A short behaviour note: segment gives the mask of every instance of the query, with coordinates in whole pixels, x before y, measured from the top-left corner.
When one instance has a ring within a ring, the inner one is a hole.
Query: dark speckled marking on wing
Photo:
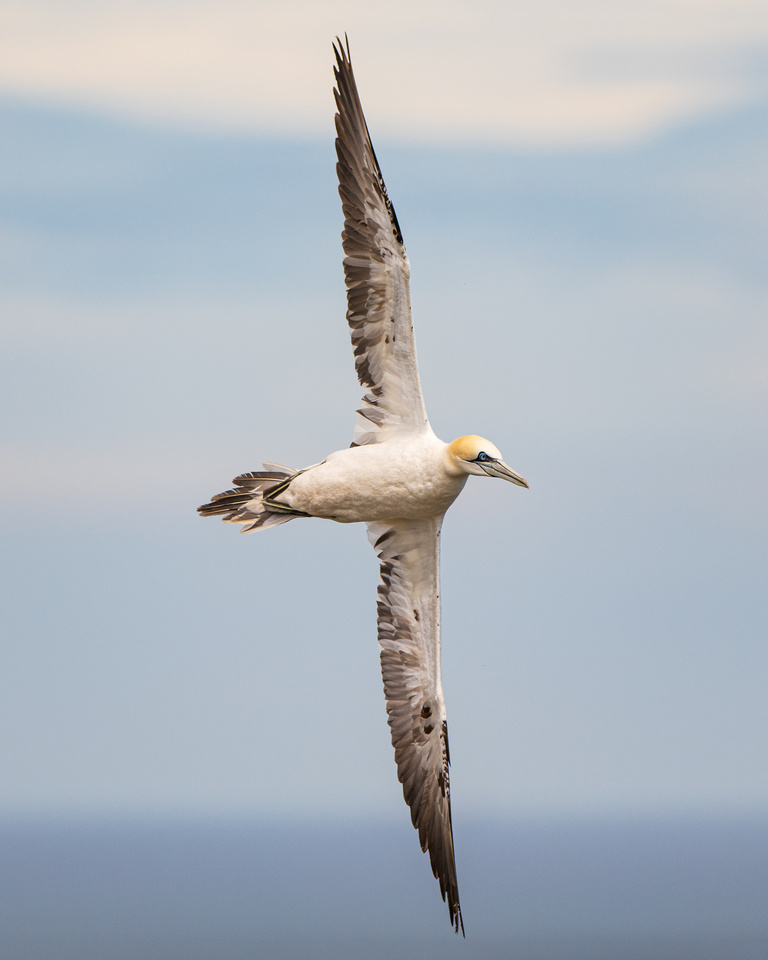
[[[368,524],[369,539],[379,555],[381,580],[378,590],[378,636],[387,712],[398,775],[423,851],[427,851],[454,929],[464,931],[459,900],[452,830],[449,778],[449,753],[445,706],[440,671],[439,543],[441,518],[419,521]]]
[[[419,380],[412,326],[409,289],[409,267],[396,214],[389,198],[370,138],[360,102],[348,50],[337,40],[335,74],[337,171],[344,218],[342,237],[348,304],[347,318],[349,323],[358,379],[366,389],[355,430],[354,445],[379,442],[391,434],[425,429],[427,421]]]

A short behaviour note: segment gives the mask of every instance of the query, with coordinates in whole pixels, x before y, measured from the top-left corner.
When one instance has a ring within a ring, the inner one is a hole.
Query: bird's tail
[[[210,502],[197,508],[201,516],[221,516],[223,521],[243,525],[241,532],[245,533],[264,529],[284,523],[298,516],[308,515],[294,510],[276,499],[289,485],[291,480],[300,472],[278,464],[264,463],[265,471],[245,473],[233,479],[234,488],[213,496]]]

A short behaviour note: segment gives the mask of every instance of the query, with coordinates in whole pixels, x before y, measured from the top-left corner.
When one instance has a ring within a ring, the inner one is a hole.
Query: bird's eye
[[[492,459],[491,457],[484,452],[480,452],[476,458],[476,462],[486,462]]]

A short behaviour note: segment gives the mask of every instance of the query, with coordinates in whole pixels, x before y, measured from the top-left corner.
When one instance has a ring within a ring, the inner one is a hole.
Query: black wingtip
[[[334,42],[332,44],[335,55],[340,65],[345,61],[351,65],[351,58],[349,42],[347,33],[345,31],[344,36],[344,40],[343,44],[341,38],[337,35]]]
[[[441,882],[441,893],[448,906],[450,921],[456,934],[460,932],[463,938],[466,939],[463,920],[457,887],[453,883],[453,889],[444,889]]]
[[[336,120],[337,137],[336,141],[337,155],[342,163],[344,159],[340,153],[340,144],[343,139],[343,128],[346,122],[359,123],[358,136],[364,137],[370,152],[383,200],[388,212],[396,241],[404,247],[403,236],[394,207],[389,197],[379,163],[369,133],[358,91],[351,60],[348,38],[345,33],[346,51],[338,36],[333,46],[337,62],[334,71],[336,86],[334,92],[334,97],[337,109]],[[350,121],[350,116],[358,119]]]

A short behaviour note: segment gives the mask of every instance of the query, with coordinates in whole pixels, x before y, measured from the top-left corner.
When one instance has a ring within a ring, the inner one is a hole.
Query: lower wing
[[[378,590],[378,636],[387,709],[399,778],[423,850],[429,852],[432,869],[448,907],[454,930],[464,932],[459,901],[453,842],[449,782],[449,753],[445,706],[440,673],[439,541],[442,517],[430,520],[368,523],[368,535],[381,561],[381,580]]]

